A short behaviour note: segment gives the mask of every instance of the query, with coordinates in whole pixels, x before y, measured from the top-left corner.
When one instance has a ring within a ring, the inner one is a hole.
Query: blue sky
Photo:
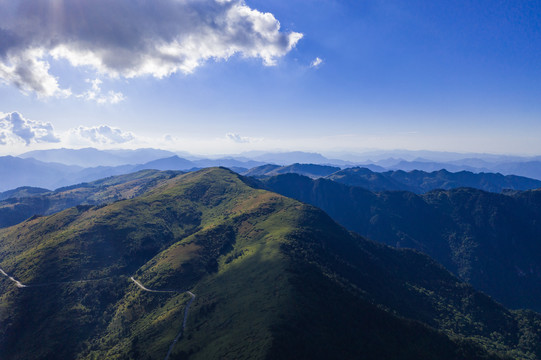
[[[104,1],[54,0],[25,3],[13,0],[0,11],[0,117],[0,154],[17,153],[40,148],[70,147],[129,148],[147,146],[200,153],[235,153],[251,150],[359,151],[376,148],[524,154],[541,154],[541,1],[406,1],[248,0],[244,3],[237,0],[140,1],[137,9],[129,0]]]

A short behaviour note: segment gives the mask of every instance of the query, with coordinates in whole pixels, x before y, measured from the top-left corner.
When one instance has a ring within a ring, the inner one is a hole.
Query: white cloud
[[[60,140],[55,133],[51,123],[25,119],[22,115],[16,112],[5,114],[0,114],[0,145],[10,145],[22,143],[27,146],[33,143],[58,143]]]
[[[17,52],[8,53],[5,57],[0,57],[0,79],[7,83],[12,84],[19,88],[22,92],[26,93],[34,91],[40,97],[69,97],[72,91],[68,89],[61,89],[56,78],[49,73],[49,63],[43,60],[44,52],[41,48],[32,48]]]
[[[240,144],[246,143],[250,143],[259,142],[263,140],[260,138],[255,138],[242,136],[236,133],[227,133],[225,137],[228,141]]]
[[[92,80],[87,78],[86,82],[91,84],[91,88],[84,93],[76,96],[85,100],[94,101],[100,104],[104,104],[108,103],[111,104],[115,104],[126,99],[121,92],[116,92],[111,90],[105,94],[102,93],[101,86],[102,81],[99,79]]]
[[[274,65],[277,59],[288,53],[303,36],[295,32],[285,33],[280,31],[280,24],[273,14],[260,12],[247,6],[243,0],[143,0],[135,2],[130,0],[56,1],[39,1],[11,0],[0,2],[0,79],[26,92],[32,91],[43,97],[54,96],[70,96],[70,90],[61,88],[56,78],[50,74],[48,61],[66,59],[74,67],[87,67],[107,76],[131,78],[147,75],[161,78],[177,72],[190,73],[209,59],[227,59],[235,54],[252,58],[260,58],[265,65]]]
[[[170,144],[174,144],[180,141],[181,140],[177,137],[173,135],[169,134],[164,134],[166,135],[163,135],[161,140],[166,143]]]
[[[4,132],[0,132],[0,145],[6,145],[7,143],[7,136]]]
[[[313,68],[318,68],[323,64],[323,60],[321,58],[317,57],[311,62],[310,67]]]
[[[84,143],[95,145],[110,145],[127,143],[135,139],[134,133],[126,132],[116,128],[105,125],[99,125],[101,126],[89,127],[81,126],[68,130],[68,137],[71,143],[79,144]]]

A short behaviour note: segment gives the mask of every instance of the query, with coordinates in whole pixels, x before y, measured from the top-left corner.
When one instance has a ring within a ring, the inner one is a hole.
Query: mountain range
[[[191,170],[214,165],[227,166],[240,172],[246,171],[248,167],[262,165],[257,162],[243,162],[232,159],[219,159],[213,160],[207,159],[192,161],[175,156],[150,161],[144,164],[136,165],[129,164],[114,166],[83,167],[75,165],[69,165],[58,163],[43,162],[32,158],[22,158],[10,156],[0,157],[0,169],[3,175],[0,179],[0,191],[5,191],[25,186],[53,189],[85,182],[89,182],[112,176],[127,174],[145,169],[168,170]]]
[[[289,197],[317,206],[325,211],[335,220],[350,230],[376,241],[397,247],[417,249],[429,255],[458,276],[511,308],[530,308],[541,312],[541,221],[541,190],[509,192],[502,194],[492,193],[470,188],[461,188],[449,190],[436,190],[420,195],[404,191],[392,191],[376,193],[357,187],[348,186],[326,179],[315,180],[295,174],[286,174],[269,178],[264,181],[265,188]]]
[[[438,189],[444,189],[446,190],[463,187],[469,187],[491,192],[501,192],[505,190],[527,190],[541,188],[541,181],[524,177],[512,175],[504,175],[497,173],[473,173],[468,171],[450,172],[446,170],[440,170],[431,172],[427,172],[419,170],[405,171],[401,170],[381,172],[374,172],[364,168],[348,168],[326,176],[326,178],[343,184],[361,187],[374,191],[399,190],[411,191],[419,194]]]
[[[524,157],[492,156],[480,154],[466,154],[480,156],[480,158],[458,158],[459,154],[453,154],[426,152],[413,153],[403,152],[389,152],[388,155],[398,156],[402,155],[408,159],[412,159],[412,154],[423,155],[444,161],[435,161],[428,158],[415,158],[409,161],[399,157],[382,158],[383,154],[378,155],[377,161],[366,160],[366,156],[355,156],[360,161],[353,161],[328,158],[316,153],[296,152],[288,152],[266,153],[256,152],[210,158],[155,149],[117,150],[99,150],[92,148],[83,149],[64,149],[40,150],[24,153],[18,157],[8,156],[0,157],[0,173],[10,175],[0,177],[0,191],[5,191],[24,186],[40,187],[50,189],[97,180],[105,177],[119,175],[146,169],[169,170],[179,170],[184,171],[215,166],[224,166],[241,173],[266,164],[287,168],[301,163],[319,166],[333,168],[365,167],[374,172],[386,172],[390,170],[399,170],[410,171],[417,170],[433,172],[445,169],[450,172],[468,171],[475,173],[500,173],[506,175],[526,176],[541,181],[541,161],[536,157]],[[323,172],[310,174],[315,168],[305,173],[299,169],[283,169],[275,171],[295,172],[314,177],[324,176]],[[275,175],[280,172],[265,175],[254,173],[262,169],[254,170],[253,176]],[[419,192],[420,190],[408,188],[400,188]],[[353,155],[344,154],[347,158]]]
[[[289,173],[294,173],[314,178],[324,177],[339,171],[342,169],[338,167],[313,164],[304,164],[296,163],[290,165],[284,166],[269,164],[264,165],[252,168],[242,173],[242,175],[260,178]]]
[[[117,166],[131,164],[140,164],[167,157],[175,156],[176,154],[169,151],[149,148],[145,149],[125,150],[100,150],[93,148],[72,149],[60,148],[62,149],[38,150],[32,151],[21,154],[18,157],[26,159],[31,158],[44,162],[48,162],[59,163],[67,165],[74,165],[82,167]]]
[[[355,167],[342,169],[335,167],[312,164],[294,164],[286,166],[267,164],[242,172],[243,175],[262,179],[282,174],[293,173],[314,178],[324,178],[348,185],[360,187],[373,191],[401,190],[419,193],[424,193],[436,189],[450,189],[462,187],[470,187],[492,192],[501,192],[505,190],[525,190],[541,188],[541,181],[524,177],[512,175],[505,176],[498,173],[475,173],[464,171],[453,173],[446,170],[441,170],[430,172],[415,170],[406,172],[401,170],[380,172],[373,171],[364,167]]]
[[[44,217],[36,217],[0,231],[0,349],[3,359],[161,359],[208,358],[251,359],[275,358],[294,359],[364,358],[369,359],[535,359],[541,356],[541,315],[532,311],[507,309],[460,280],[427,256],[412,250],[396,249],[366,239],[346,230],[317,208],[260,188],[260,183],[222,168],[212,168],[185,174],[154,175],[164,180],[132,198],[95,206],[81,205]]]

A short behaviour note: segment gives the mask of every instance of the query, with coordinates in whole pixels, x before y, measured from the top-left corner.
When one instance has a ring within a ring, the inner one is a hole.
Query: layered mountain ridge
[[[342,228],[319,209],[259,188],[254,181],[220,167],[172,177],[134,198],[98,206],[79,206],[48,216],[31,219],[0,231],[0,268],[27,287],[19,287],[5,275],[0,278],[0,342],[0,351],[6,359],[59,358],[106,359],[164,359],[172,343],[171,359],[246,358],[488,359],[516,358],[533,359],[540,356],[541,316],[531,311],[510,311],[463,283],[425,255],[409,250],[398,250],[369,241]],[[183,324],[185,311],[190,303],[186,327],[178,342],[173,343]],[[174,292],[153,293],[138,287],[129,277],[139,280],[146,288]]]
[[[466,281],[493,296],[507,306],[514,308],[530,308],[541,311],[541,245],[538,241],[541,237],[541,190],[497,194],[470,188],[461,188],[449,190],[437,190],[421,195],[403,191],[394,191],[375,193],[362,188],[349,186],[325,179],[315,180],[295,174],[287,174],[270,178],[264,182],[267,189],[319,207],[325,211],[335,220],[347,228],[373,240],[393,246],[416,249],[429,255]]]

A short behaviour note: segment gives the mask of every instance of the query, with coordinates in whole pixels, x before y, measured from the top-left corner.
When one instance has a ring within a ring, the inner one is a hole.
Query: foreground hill
[[[463,188],[446,191],[439,190],[420,195],[402,191],[375,193],[360,188],[347,186],[323,179],[313,180],[298,175],[290,174],[270,178],[265,183],[268,189],[322,208],[337,221],[352,231],[389,245],[416,249],[428,254],[465,280],[512,308],[531,308],[541,312],[541,212],[541,190],[501,194],[491,193],[469,188]]]
[[[53,192],[45,189],[24,187],[9,191],[0,194],[0,228],[17,224],[35,215],[48,215],[78,205],[98,205],[135,197],[171,178],[179,174],[179,172],[161,172],[154,170],[145,170],[139,172],[102,179],[88,183],[84,183],[58,189]]]
[[[104,206],[78,206],[47,217],[36,218],[0,231],[0,269],[13,278],[0,276],[0,353],[4,359],[164,359],[170,348],[172,359],[260,359],[264,358],[307,359],[497,359],[510,358],[533,359],[541,357],[541,315],[526,311],[510,311],[463,283],[426,256],[409,250],[398,250],[366,240],[345,230],[317,208],[253,187],[250,181],[224,169],[207,169],[177,176],[138,197]]]

